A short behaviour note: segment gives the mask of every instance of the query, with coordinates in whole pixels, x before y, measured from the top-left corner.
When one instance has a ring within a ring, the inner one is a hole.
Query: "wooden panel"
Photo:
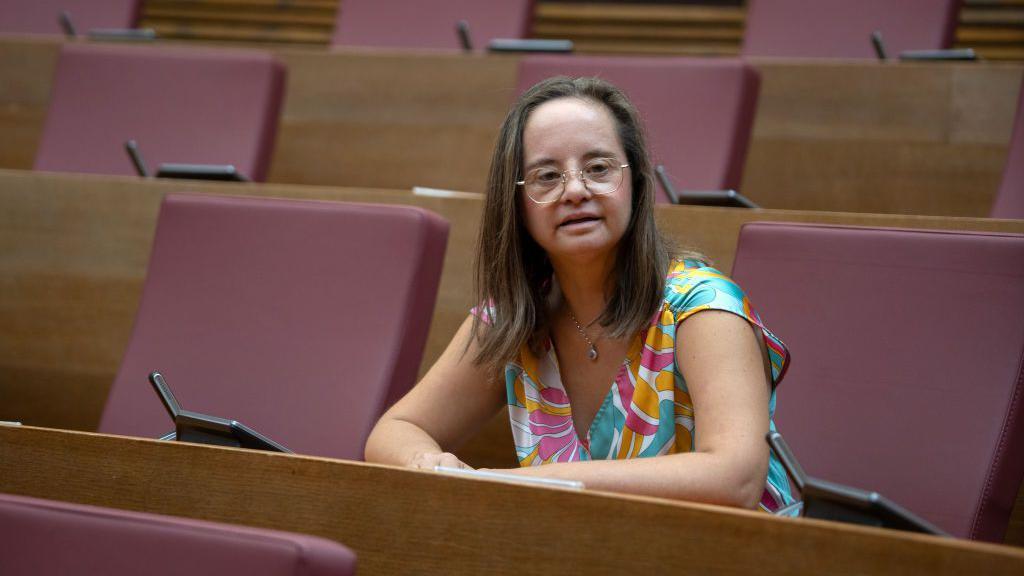
[[[400,188],[422,186],[479,192],[485,188],[490,156],[502,120],[514,98],[518,58],[508,57],[465,56],[461,54],[365,51],[322,52],[283,50],[277,53],[289,68],[288,93],[269,179],[276,182]]]
[[[533,30],[534,37],[572,39],[577,52],[588,53],[733,55],[738,53],[742,39],[746,8],[730,6],[705,6],[689,4],[677,4],[538,2],[536,9]]]
[[[53,75],[59,53],[59,43],[49,38],[26,36],[8,36],[0,40],[0,135],[0,167],[31,168],[42,132],[47,107],[49,102]]]
[[[753,61],[762,75],[761,95],[742,186],[743,193],[763,205],[771,208],[975,216],[986,216],[1001,178],[1023,70],[1019,65],[993,65],[954,64],[936,68],[921,64],[881,65],[869,62],[784,61],[761,58]]]
[[[759,513],[657,499],[571,491],[448,477],[433,473],[340,461],[30,428],[0,427],[0,458],[6,467],[0,481],[2,492],[308,533],[342,542],[357,554],[359,574],[521,574],[526,563],[531,574],[614,574],[631,573],[796,574],[959,575],[964,573],[1019,575],[1024,569],[1024,551],[1013,548],[798,519],[782,519]],[[552,550],[551,534],[557,534],[557,548]]]
[[[334,26],[338,0],[147,0],[143,5],[139,26],[154,28],[160,38],[208,41],[298,43],[321,45],[329,43]]]

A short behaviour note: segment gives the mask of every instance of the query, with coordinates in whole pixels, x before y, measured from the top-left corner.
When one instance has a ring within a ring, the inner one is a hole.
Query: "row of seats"
[[[1024,237],[1009,235],[755,224],[743,229],[733,273],[796,353],[778,423],[808,469],[816,475],[879,490],[957,536],[999,541],[1024,470],[1016,455],[1024,448],[1023,391]],[[388,403],[411,387],[421,356],[443,259],[446,224],[424,210],[303,202],[171,195],[163,205],[136,326],[100,425],[104,432],[158,437],[170,426],[144,379],[150,370],[162,369],[186,409],[237,418],[301,453],[357,459],[369,428]],[[268,55],[234,54],[227,63],[194,51],[72,45],[64,47],[36,168],[128,174],[132,169],[120,146],[127,137],[139,140],[144,152],[161,161],[233,163],[256,180],[265,176],[284,87],[284,69]],[[758,74],[743,61],[719,60],[538,57],[523,59],[519,89],[552,74],[598,74],[626,88],[648,120],[654,157],[691,188],[733,188],[737,186],[756,104]],[[1012,149],[994,214],[1021,218],[1024,207],[1022,154]],[[97,150],[119,159],[107,168],[60,167],[63,159],[85,162]],[[1024,146],[1024,92],[1014,130],[1014,146]],[[866,397],[887,408],[865,417],[858,399]],[[830,342],[820,338],[821,326],[839,327]],[[130,54],[152,59],[133,65],[118,59]],[[216,95],[216,106],[204,110],[203,93]],[[862,295],[885,291],[885,306]],[[146,110],[142,102],[163,99],[158,109]],[[224,135],[220,148],[201,146]],[[159,67],[161,59],[174,63],[177,69]],[[108,91],[86,96],[95,86]]]
[[[905,50],[945,49],[951,47],[961,0],[779,0],[748,0],[745,36],[742,53],[747,56],[875,58],[869,34],[880,31],[888,48],[894,55]],[[465,20],[469,25],[471,45],[483,47],[493,38],[529,38],[535,0],[447,0],[427,3],[414,0],[340,0],[332,45],[348,46],[459,49],[460,41],[455,31],[455,22]],[[73,13],[83,28],[132,28],[138,21],[140,0],[9,0],[0,7],[0,32],[42,33],[59,34],[57,15],[62,10]]]
[[[258,51],[207,50],[68,43],[62,47],[52,91],[49,109],[34,166],[38,170],[132,175],[136,170],[123,146],[128,139],[137,140],[144,159],[157,163],[230,164],[251,180],[264,181],[269,168],[286,84],[285,67],[269,54]],[[525,56],[519,63],[517,91],[522,92],[543,78],[561,74],[575,76],[601,76],[626,90],[645,118],[654,163],[662,165],[678,190],[739,190],[757,107],[760,79],[756,69],[741,59],[566,56]],[[999,218],[1024,218],[1024,93],[1022,89],[1004,177],[990,215]],[[659,189],[659,202],[670,201],[666,191]]]
[[[1014,456],[1024,449],[1024,331],[1024,235],[858,228],[838,226],[756,223],[743,227],[732,273],[794,352],[777,421],[810,474],[878,490],[956,536],[1001,541],[1024,470],[1024,462]],[[357,460],[372,425],[390,402],[412,386],[422,354],[444,253],[445,223],[419,208],[169,194],[162,206],[141,303],[132,336],[101,421],[100,432],[157,437],[172,427],[145,378],[151,370],[162,370],[184,409],[236,418],[297,452]]]

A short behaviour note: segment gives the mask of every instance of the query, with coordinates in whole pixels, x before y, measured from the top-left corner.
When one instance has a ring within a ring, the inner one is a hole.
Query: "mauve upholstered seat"
[[[736,59],[709,59],[666,57],[539,56],[524,57],[520,64],[518,86],[519,95],[542,79],[554,76],[596,76],[611,82],[624,91],[640,111],[645,126],[653,163],[664,165],[678,191],[739,189],[755,113],[760,83],[759,73],[748,64]],[[659,186],[657,196],[659,202],[668,202],[668,197]]]
[[[990,217],[997,218],[1024,219],[1024,83],[1019,92],[1017,110],[1006,162],[1000,187],[997,192]]]
[[[345,0],[339,6],[331,45],[375,47],[451,49],[462,48],[454,27],[457,21],[467,19],[474,48],[482,49],[492,38],[524,38],[528,35],[533,9],[533,0],[445,0],[426,2],[419,0]]]
[[[754,223],[743,226],[732,276],[744,287],[765,321],[788,344],[794,359],[779,394],[776,423],[809,475],[878,491],[957,537],[1002,541],[1024,469],[1024,235],[766,223]]]
[[[35,170],[129,175],[137,173],[124,149],[125,140],[136,139],[146,161],[154,172],[159,163],[233,164],[241,173],[258,182],[266,178],[277,128],[285,80],[285,68],[268,53],[253,51],[86,44],[67,44],[61,49],[44,130],[34,165]]]
[[[0,555],[0,574],[44,576],[93,575],[114,576],[144,574],[151,576],[221,576],[235,574],[254,576],[342,576],[355,574],[356,557],[349,549],[333,541],[313,536],[152,514],[147,514],[4,494],[0,494],[0,538],[5,544]]]
[[[151,370],[161,371],[184,409],[237,420],[299,453],[358,460],[371,427],[387,406],[411,388],[417,375],[435,303],[447,238],[448,222],[430,212],[416,207],[191,195],[168,195],[162,205],[142,297],[133,332],[103,414],[99,431],[156,438],[174,427],[146,378]]]
[[[748,0],[742,53],[747,56],[850,58],[877,58],[869,37],[873,31],[881,31],[890,59],[905,50],[946,49],[952,45],[960,7],[960,0]]]
[[[45,34],[62,35],[63,31],[58,23],[58,16],[61,11],[68,11],[80,35],[95,28],[133,28],[138,18],[140,0],[3,0],[0,4],[0,33],[35,34]]]

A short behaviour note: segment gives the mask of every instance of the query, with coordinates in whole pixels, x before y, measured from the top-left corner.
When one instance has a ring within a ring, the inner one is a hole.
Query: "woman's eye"
[[[542,171],[535,174],[534,180],[539,183],[549,183],[554,182],[560,179],[560,173],[555,171]]]
[[[610,165],[605,162],[593,162],[595,163],[588,164],[585,169],[586,174],[594,176],[600,176],[608,173],[610,169]]]

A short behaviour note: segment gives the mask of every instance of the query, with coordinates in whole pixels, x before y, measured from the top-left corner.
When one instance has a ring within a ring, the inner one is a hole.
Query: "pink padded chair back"
[[[869,38],[872,31],[881,31],[889,57],[893,58],[905,50],[946,49],[952,46],[961,0],[748,0],[746,23],[742,53],[747,56],[848,58],[877,58]]]
[[[1002,541],[1024,469],[1024,235],[887,229],[754,222],[743,227],[732,275],[756,303],[765,321],[788,343],[794,360],[780,393],[776,423],[809,475],[879,492],[958,537]]]
[[[1024,84],[1022,84],[1018,99],[1018,106],[1002,181],[992,208],[991,217],[995,218],[1024,219]]]
[[[61,11],[68,11],[79,34],[84,34],[92,29],[103,28],[133,28],[137,22],[140,4],[140,0],[3,0],[0,4],[0,33],[62,35],[63,31],[58,22],[58,16]]]
[[[356,556],[347,548],[333,541],[307,535],[75,504],[4,494],[0,494],[0,540],[6,543],[0,556],[0,574],[46,576],[80,575],[85,576],[114,576],[144,574],[155,576],[222,576],[226,574],[243,574],[255,576],[342,576],[355,574]]]
[[[651,57],[532,56],[521,59],[517,92],[522,93],[541,80],[554,76],[598,76],[613,83],[625,92],[640,112],[646,128],[653,163],[664,165],[677,190],[715,190],[739,188],[755,114],[760,81],[757,71],[741,60]],[[668,202],[668,196],[658,187],[658,202]]]
[[[364,440],[387,406],[410,389],[416,378],[433,312],[447,238],[447,222],[432,213],[414,207],[170,194],[162,204],[144,289],[133,332],[99,426],[101,432],[157,438],[174,427],[146,378],[149,372],[160,369],[184,409],[234,419],[299,453],[361,460]]]
[[[146,161],[154,172],[159,163],[233,164],[239,171],[255,181],[264,181],[271,157],[283,95],[285,68],[267,53],[256,51],[201,50],[181,48],[70,44],[62,47],[43,134],[34,165],[36,170],[130,175],[136,173],[123,147],[126,140],[136,139]]]
[[[534,0],[446,0],[426,2],[419,0],[345,0],[339,4],[332,45],[405,48],[461,49],[455,26],[457,21],[467,19],[474,48],[483,49],[492,38],[524,38],[528,35]]]

